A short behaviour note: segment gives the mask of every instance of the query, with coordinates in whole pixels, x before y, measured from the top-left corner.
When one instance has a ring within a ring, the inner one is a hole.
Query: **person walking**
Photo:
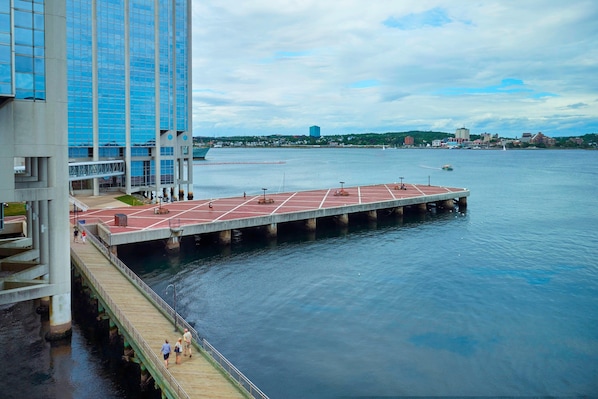
[[[175,362],[176,364],[180,364],[181,360],[181,354],[183,350],[182,343],[182,338],[178,338],[177,342],[176,342],[174,350],[175,354]]]
[[[73,242],[77,243],[78,241],[78,239],[79,231],[77,227],[75,227],[73,233]]]
[[[85,244],[86,242],[86,231],[84,230],[82,230],[81,235],[82,243]]]
[[[171,347],[167,339],[166,339],[164,344],[162,345],[161,352],[163,355],[165,367],[168,368],[168,366],[169,356],[171,351]]]
[[[192,350],[191,346],[192,336],[191,332],[186,328],[185,328],[183,336],[184,344],[184,353],[186,357],[188,352],[190,359],[192,356]]]

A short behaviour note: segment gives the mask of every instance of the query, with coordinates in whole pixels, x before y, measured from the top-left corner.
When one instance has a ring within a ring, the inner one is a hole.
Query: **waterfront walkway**
[[[164,367],[162,355],[160,351],[165,339],[169,340],[173,349],[176,341],[181,336],[181,332],[175,332],[173,324],[136,285],[106,258],[90,241],[86,243],[71,243],[71,253],[73,261],[78,264],[83,275],[99,296],[101,302],[107,309],[110,316],[125,331],[119,331],[137,351],[150,352],[141,354],[145,359],[147,367],[156,381],[170,386],[170,394],[166,397],[218,399],[246,398],[232,380],[226,377],[223,372],[210,360],[205,352],[199,352],[195,346],[193,358],[182,356],[182,364],[175,364],[175,353],[171,353],[169,368]]]

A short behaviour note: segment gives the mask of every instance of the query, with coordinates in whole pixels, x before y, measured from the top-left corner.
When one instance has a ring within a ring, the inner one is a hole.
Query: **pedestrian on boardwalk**
[[[78,242],[78,239],[79,231],[77,227],[75,227],[73,233],[73,242]]]
[[[84,230],[82,230],[81,235],[82,243],[85,244],[86,242],[86,231]]]
[[[178,338],[177,342],[176,342],[174,350],[176,358],[175,359],[176,364],[180,364],[181,360],[181,354],[183,350],[182,343],[182,338]]]
[[[168,366],[169,356],[171,351],[171,347],[167,339],[166,339],[164,344],[162,345],[161,352],[163,355],[165,367],[168,368]]]
[[[186,357],[188,352],[190,359],[192,356],[192,351],[191,344],[192,336],[188,329],[186,328],[185,328],[183,336],[184,344],[184,353]]]

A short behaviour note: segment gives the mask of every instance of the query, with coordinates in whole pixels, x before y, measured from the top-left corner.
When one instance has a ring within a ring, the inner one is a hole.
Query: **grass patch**
[[[124,195],[122,196],[116,197],[116,199],[126,204],[133,206],[137,206],[144,205],[144,202],[131,195]]]
[[[6,204],[9,205],[4,207],[4,215],[7,216],[11,216],[26,215],[26,208],[25,203],[8,203]]]

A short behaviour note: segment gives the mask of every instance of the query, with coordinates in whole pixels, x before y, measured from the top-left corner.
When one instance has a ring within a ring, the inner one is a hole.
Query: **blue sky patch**
[[[500,84],[481,87],[453,87],[441,89],[435,92],[434,94],[450,96],[486,94],[527,94],[532,98],[554,97],[558,95],[546,92],[536,92],[532,89],[526,86],[523,80],[512,78],[507,78],[502,80]]]
[[[374,79],[370,80],[364,80],[355,82],[350,84],[349,87],[358,89],[374,87],[380,86],[380,82],[377,80]]]
[[[387,27],[405,30],[412,30],[421,28],[426,26],[439,27],[452,22],[451,18],[449,17],[444,9],[437,7],[420,13],[410,14],[400,17],[389,17],[382,23]]]

